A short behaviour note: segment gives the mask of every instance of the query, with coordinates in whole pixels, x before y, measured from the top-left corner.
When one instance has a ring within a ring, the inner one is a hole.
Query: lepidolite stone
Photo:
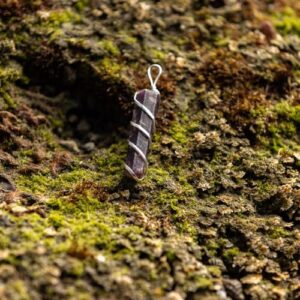
[[[147,164],[136,150],[129,146],[128,154],[126,161],[126,165],[133,171],[135,179],[142,179],[145,175],[147,171]],[[144,89],[146,90],[139,91],[136,96],[136,100],[143,105],[156,117],[160,100],[160,94],[154,90]],[[129,140],[131,142],[139,148],[147,158],[151,141],[142,131],[135,127],[131,125]],[[154,132],[155,128],[155,122],[136,104],[133,113],[132,122],[133,122],[139,125],[144,129],[152,136]],[[131,177],[132,177],[132,174],[127,174]]]

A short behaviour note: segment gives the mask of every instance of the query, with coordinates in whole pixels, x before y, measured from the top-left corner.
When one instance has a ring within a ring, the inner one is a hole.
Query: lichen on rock
[[[45,1],[3,0],[0,6],[0,299],[295,299],[299,298],[299,160],[300,114],[299,99],[300,7],[296,0],[196,1],[133,1],[59,0]],[[162,101],[157,120],[157,130],[151,146],[148,175],[142,182],[134,183],[124,177],[124,162],[127,150],[128,129],[133,106],[133,92],[150,86],[145,72],[150,63],[160,63],[165,71],[159,83]]]

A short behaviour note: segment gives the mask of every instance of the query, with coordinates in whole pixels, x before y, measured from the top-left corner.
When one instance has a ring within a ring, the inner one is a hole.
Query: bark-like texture
[[[300,4],[293,0],[168,0],[164,1],[112,0],[5,0],[0,2],[0,81],[0,299],[194,299],[298,299],[300,295],[299,263],[300,257],[299,207],[300,203],[300,18]],[[152,62],[161,64],[166,70],[158,85],[162,99],[154,140],[151,147],[148,175],[144,181],[135,184],[124,177],[124,161],[126,156],[128,131],[135,91],[150,87],[145,72]]]

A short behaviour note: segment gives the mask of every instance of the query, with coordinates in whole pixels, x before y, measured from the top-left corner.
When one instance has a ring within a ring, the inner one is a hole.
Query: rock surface
[[[0,299],[193,299],[298,299],[300,295],[299,265],[300,175],[300,101],[300,3],[292,0],[223,0],[175,0],[157,1],[89,0],[13,1],[5,0],[0,3],[0,234]],[[160,63],[166,69],[158,85],[162,100],[157,119],[157,129],[151,146],[148,174],[144,181],[134,184],[124,177],[124,162],[128,148],[127,141],[135,91],[150,87],[145,72],[151,63]]]

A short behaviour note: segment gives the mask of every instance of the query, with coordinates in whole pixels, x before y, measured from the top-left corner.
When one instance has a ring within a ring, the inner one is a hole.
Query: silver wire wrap
[[[156,87],[156,85],[163,71],[161,66],[158,64],[154,64],[149,67],[147,72],[148,74],[149,79],[151,84],[152,90],[159,92]],[[153,82],[152,74],[152,70],[153,68],[157,68],[158,69],[158,73],[155,80]]]
[[[157,64],[152,64],[148,69],[147,74],[148,72],[148,77],[153,91],[159,94],[160,93],[157,88],[156,85],[163,71],[161,66]],[[134,102],[137,107],[138,107],[152,120],[153,124],[153,131],[155,131],[155,117],[151,111],[144,105],[137,100],[137,98],[138,92],[136,92],[134,96]],[[140,125],[132,121],[131,122],[131,126],[135,128],[141,132],[149,141],[149,147],[152,141],[151,135],[151,132],[149,132],[144,128]],[[148,167],[148,162],[147,158],[141,149],[139,148],[133,143],[129,140],[128,139],[128,144],[142,159],[144,161],[146,165],[146,170]],[[142,178],[138,178],[135,174],[133,170],[126,164],[125,163],[125,168],[128,173],[129,173],[131,177],[137,181],[141,181],[144,177]],[[157,68],[158,69],[158,73],[155,79],[153,81],[152,72],[153,68]]]

